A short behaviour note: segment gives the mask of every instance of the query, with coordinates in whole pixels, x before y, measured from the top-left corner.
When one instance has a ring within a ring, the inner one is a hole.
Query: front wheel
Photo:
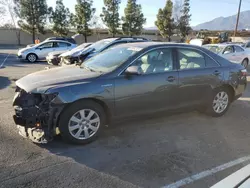
[[[32,63],[36,62],[37,60],[38,59],[36,54],[30,54],[27,56],[27,60]]]
[[[229,107],[231,102],[231,94],[227,88],[222,87],[222,88],[215,89],[213,92],[212,98],[211,98],[207,108],[207,113],[212,116],[217,117],[219,117],[225,114]]]
[[[60,131],[62,136],[64,140],[71,143],[80,144],[85,144],[94,141],[100,133],[103,127],[104,127],[106,116],[105,118],[105,113],[101,105],[92,101],[91,101],[85,100],[87,101],[82,101],[75,103],[70,106],[60,115],[59,126]]]

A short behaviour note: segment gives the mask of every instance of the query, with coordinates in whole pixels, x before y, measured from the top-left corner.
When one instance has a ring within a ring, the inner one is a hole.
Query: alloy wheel
[[[98,130],[100,126],[100,118],[98,114],[94,110],[88,109],[82,109],[75,113],[70,119],[68,124],[68,128],[70,133],[73,137],[77,139],[82,140],[88,139],[95,135]]]
[[[217,94],[214,99],[213,102],[213,110],[217,113],[219,114],[225,111],[229,103],[229,97],[227,93],[223,91],[222,91],[218,93]]]
[[[28,57],[28,60],[31,62],[35,62],[36,60],[36,56],[34,54],[30,54]]]

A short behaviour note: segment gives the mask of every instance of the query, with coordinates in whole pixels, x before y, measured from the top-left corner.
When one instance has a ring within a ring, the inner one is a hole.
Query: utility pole
[[[239,5],[237,17],[236,25],[234,33],[234,37],[236,37],[238,26],[239,19],[240,15],[241,6],[242,0],[240,0]]]

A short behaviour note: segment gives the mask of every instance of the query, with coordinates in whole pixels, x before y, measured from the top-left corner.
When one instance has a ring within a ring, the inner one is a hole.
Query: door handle
[[[218,70],[215,70],[213,74],[217,76],[221,74]]]
[[[173,76],[169,76],[167,79],[168,82],[173,82],[175,79],[175,77]]]

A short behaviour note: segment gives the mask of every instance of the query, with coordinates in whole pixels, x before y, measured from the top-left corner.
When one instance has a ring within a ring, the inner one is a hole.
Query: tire
[[[244,59],[241,64],[242,64],[242,67],[243,65],[246,69],[248,66],[249,59],[248,61],[248,59]]]
[[[95,140],[101,132],[105,124],[106,120],[106,115],[102,106],[95,102],[90,100],[84,100],[72,104],[64,110],[60,116],[59,123],[59,129],[61,133],[62,137],[66,142],[76,144],[86,144],[91,142]],[[91,114],[94,114],[89,118],[87,117]],[[98,121],[97,123],[98,119],[99,117],[99,123]],[[84,118],[81,116],[85,116]],[[93,123],[90,122],[93,121]]]
[[[210,99],[209,100],[209,104],[208,102],[206,113],[209,115],[214,117],[218,117],[222,116],[226,113],[229,108],[230,104],[232,100],[232,94],[228,88],[226,87],[219,87],[221,88],[214,89],[214,90]],[[227,97],[224,97],[228,99],[219,99],[222,101],[218,102],[218,96],[223,96],[224,93]],[[218,105],[222,105],[220,106],[218,108]],[[223,105],[227,104],[226,105],[226,106]],[[217,102],[215,102],[216,100]],[[217,104],[217,108],[216,106]],[[217,109],[219,110],[216,110]]]
[[[32,53],[30,54],[28,54],[26,58],[29,62],[33,63],[37,61],[38,58],[36,54]]]

